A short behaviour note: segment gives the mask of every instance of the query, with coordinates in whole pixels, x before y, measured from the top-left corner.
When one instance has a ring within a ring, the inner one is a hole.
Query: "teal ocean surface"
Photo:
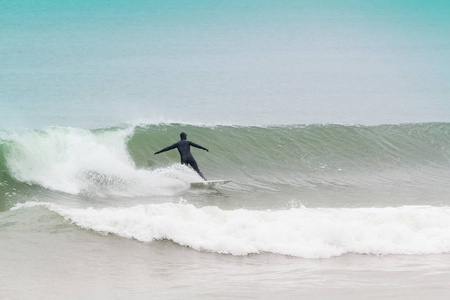
[[[359,299],[363,296],[368,299],[446,299],[450,277],[450,68],[450,4],[443,1],[243,1],[17,1],[0,1],[0,274],[0,298],[10,299],[181,299]],[[190,188],[190,183],[201,180],[195,171],[179,163],[179,153],[174,150],[156,156],[152,154],[176,141],[183,130],[192,141],[209,149],[209,153],[191,148],[201,170],[208,179],[231,179],[232,183],[207,189]]]

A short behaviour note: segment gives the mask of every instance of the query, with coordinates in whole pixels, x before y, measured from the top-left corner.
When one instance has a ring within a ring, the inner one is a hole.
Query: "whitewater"
[[[61,216],[66,220],[86,230],[92,230],[101,234],[113,234],[124,238],[133,239],[143,242],[151,242],[155,240],[170,240],[181,246],[186,246],[199,251],[207,251],[225,254],[240,255],[270,253],[309,258],[327,258],[348,253],[384,255],[389,254],[437,254],[450,252],[450,208],[418,207],[347,209],[319,209],[297,208],[276,211],[222,210],[217,207],[204,207],[198,208],[191,204],[176,204],[172,203],[98,209],[89,208],[83,209],[70,208],[42,202],[28,202],[14,206],[13,210],[41,206]]]

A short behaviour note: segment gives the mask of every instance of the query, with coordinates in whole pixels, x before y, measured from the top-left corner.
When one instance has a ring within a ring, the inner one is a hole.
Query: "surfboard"
[[[196,182],[192,182],[190,185],[191,188],[204,188],[213,187],[231,182],[233,180],[208,180],[206,181]]]

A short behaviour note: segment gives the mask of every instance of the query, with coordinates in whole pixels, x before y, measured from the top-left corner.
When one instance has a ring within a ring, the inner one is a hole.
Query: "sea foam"
[[[58,214],[81,228],[91,230],[103,234],[112,234],[126,238],[131,238],[144,242],[151,242],[157,240],[169,240],[182,246],[186,246],[197,250],[235,255],[244,255],[260,253],[271,253],[308,258],[327,258],[351,253],[381,255],[394,254],[433,254],[450,252],[450,207],[412,206],[380,208],[298,208],[286,210],[267,210],[261,211],[241,209],[231,210],[223,210],[217,207],[197,207],[191,204],[179,203],[171,203],[144,205],[129,207],[95,209],[91,208],[71,208],[49,203],[30,202],[23,204],[17,204],[13,209],[22,209],[37,206],[42,206]]]

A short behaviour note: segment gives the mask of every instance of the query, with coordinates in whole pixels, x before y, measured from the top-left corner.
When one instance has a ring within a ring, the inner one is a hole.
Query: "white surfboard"
[[[206,181],[192,182],[190,185],[191,188],[204,188],[213,187],[219,185],[225,184],[230,182],[233,180],[208,180]]]

